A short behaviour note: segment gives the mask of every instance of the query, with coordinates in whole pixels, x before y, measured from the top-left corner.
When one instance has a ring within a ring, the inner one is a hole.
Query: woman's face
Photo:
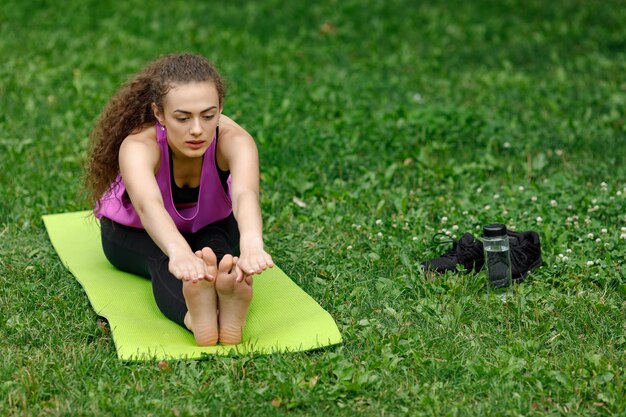
[[[174,84],[164,98],[163,103],[163,113],[159,111],[154,103],[153,108],[155,115],[161,124],[166,127],[168,142],[176,159],[185,158],[195,158],[202,157],[212,143],[221,111],[218,93],[213,83],[209,81],[195,82],[184,84]]]

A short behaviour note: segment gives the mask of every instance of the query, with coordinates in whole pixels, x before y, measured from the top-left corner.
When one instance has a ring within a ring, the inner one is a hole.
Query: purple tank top
[[[176,209],[173,202],[171,186],[169,152],[166,131],[157,121],[156,125],[157,139],[161,152],[161,158],[160,165],[155,177],[162,195],[165,209],[170,215],[179,231],[193,233],[210,224],[228,217],[232,211],[232,204],[230,196],[231,177],[228,178],[228,194],[221,183],[217,169],[215,156],[217,140],[215,136],[203,159],[199,189],[198,203],[192,207],[181,209]],[[99,201],[96,217],[106,217],[118,223],[132,227],[143,228],[140,219],[133,206],[126,192],[126,188],[120,174],[117,179]]]

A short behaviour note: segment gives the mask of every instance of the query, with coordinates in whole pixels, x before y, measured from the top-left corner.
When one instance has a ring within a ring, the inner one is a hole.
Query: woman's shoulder
[[[220,137],[220,142],[225,143],[233,144],[235,143],[239,144],[249,142],[253,142],[252,136],[242,127],[232,119],[226,115],[222,114],[220,117],[219,129]]]
[[[142,149],[152,153],[160,154],[160,149],[157,140],[155,125],[147,126],[149,125],[144,125],[127,136],[122,142],[120,152],[124,152],[131,149],[134,151]]]
[[[247,131],[228,116],[220,115],[219,140],[217,146],[217,156],[218,164],[222,170],[232,170],[234,166],[246,166],[250,165],[250,161],[257,158],[257,149],[255,141]],[[244,164],[237,163],[237,161],[244,161]]]
[[[129,134],[123,141],[142,142],[148,144],[157,144],[157,137],[156,130],[154,124],[147,124],[140,127],[134,131]]]

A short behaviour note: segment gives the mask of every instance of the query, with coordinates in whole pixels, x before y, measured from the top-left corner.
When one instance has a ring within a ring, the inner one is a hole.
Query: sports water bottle
[[[483,243],[488,280],[491,288],[496,289],[503,289],[511,285],[512,280],[511,271],[511,261],[509,243],[506,226],[503,224],[490,224],[483,227]]]

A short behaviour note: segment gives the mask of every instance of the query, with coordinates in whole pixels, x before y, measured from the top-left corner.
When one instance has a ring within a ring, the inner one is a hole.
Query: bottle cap
[[[507,232],[506,226],[503,224],[490,224],[483,227],[483,231],[484,237],[491,237],[506,236]]]

